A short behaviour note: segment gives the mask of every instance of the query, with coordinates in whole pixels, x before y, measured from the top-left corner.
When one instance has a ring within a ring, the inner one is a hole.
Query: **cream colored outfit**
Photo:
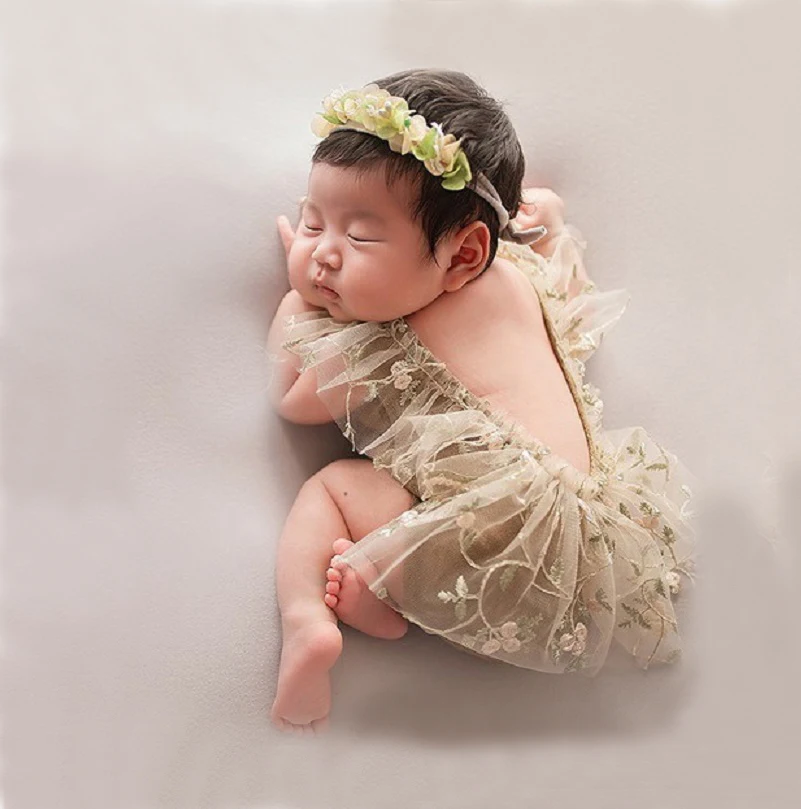
[[[363,577],[372,592],[422,629],[480,656],[544,672],[597,674],[614,640],[630,653],[639,666],[677,660],[681,649],[673,603],[684,577],[692,578],[694,540],[686,508],[695,480],[679,460],[639,427],[603,430],[599,389],[584,381],[585,361],[597,348],[604,333],[620,318],[631,296],[623,289],[601,293],[591,281],[570,298],[567,291],[574,268],[563,248],[546,260],[526,246],[500,241],[498,255],[513,262],[530,281],[540,298],[548,334],[578,407],[590,447],[591,469],[585,475],[463,386],[426,348],[406,321],[337,323],[324,312],[308,312],[288,318],[285,349],[304,357],[303,367],[316,369],[319,396],[355,449],[389,472],[418,499],[414,507],[355,543],[341,558]],[[577,250],[586,246],[577,229],[567,225],[563,236]]]

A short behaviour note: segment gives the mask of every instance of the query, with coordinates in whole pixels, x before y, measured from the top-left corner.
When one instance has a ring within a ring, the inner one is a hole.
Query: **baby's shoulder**
[[[481,275],[455,293],[443,294],[425,308],[407,316],[406,320],[429,350],[459,375],[463,375],[463,381],[477,393],[487,375],[487,366],[497,365],[504,357],[515,353],[514,347],[521,343],[530,346],[532,340],[539,339],[542,329],[542,315],[538,297],[527,278],[511,262],[496,258],[492,265]]]

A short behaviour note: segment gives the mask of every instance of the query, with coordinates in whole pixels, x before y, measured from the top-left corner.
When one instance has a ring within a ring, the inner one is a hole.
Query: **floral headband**
[[[323,99],[323,112],[317,113],[312,122],[312,132],[323,139],[336,130],[348,129],[368,133],[387,141],[391,150],[404,155],[409,153],[424,163],[425,168],[434,176],[441,176],[443,188],[456,191],[469,188],[491,204],[499,218],[501,238],[522,243],[532,243],[547,235],[547,229],[541,226],[522,230],[512,221],[492,183],[481,172],[474,180],[467,156],[454,135],[444,133],[440,123],[428,124],[422,115],[414,115],[405,99],[392,95],[375,84],[369,84],[358,90],[336,89]]]

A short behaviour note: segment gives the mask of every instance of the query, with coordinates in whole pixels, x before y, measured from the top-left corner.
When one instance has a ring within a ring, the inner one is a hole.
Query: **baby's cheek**
[[[302,293],[306,275],[304,271],[304,260],[303,251],[299,250],[296,245],[290,251],[288,258],[288,276],[291,287]]]

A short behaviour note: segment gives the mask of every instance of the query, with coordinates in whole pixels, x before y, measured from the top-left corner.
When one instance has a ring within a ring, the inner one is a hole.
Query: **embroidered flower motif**
[[[582,654],[586,647],[587,629],[585,624],[578,622],[573,633],[566,633],[562,635],[559,641],[559,648],[564,651],[570,651],[575,656]]]
[[[457,524],[460,528],[467,529],[471,528],[475,522],[475,514],[471,512],[464,512],[460,514],[456,521]]]
[[[658,524],[659,520],[658,515],[654,514],[652,515],[645,515],[644,517],[636,519],[635,522],[645,528],[649,530],[655,530]]]
[[[409,372],[412,369],[403,361],[401,360],[394,363],[390,368],[395,388],[400,390],[404,390],[413,382]]]
[[[446,603],[453,602],[456,616],[460,620],[464,620],[466,613],[466,603],[469,596],[468,586],[463,575],[459,575],[455,584],[455,593],[448,591],[440,591],[437,598]],[[471,596],[471,598],[477,598],[477,596]]]
[[[665,583],[667,583],[671,592],[675,594],[679,592],[680,588],[680,578],[678,573],[675,569],[665,574]]]
[[[519,640],[516,636],[518,632],[519,628],[516,622],[512,621],[508,621],[501,626],[500,631],[501,635],[504,640],[501,643],[503,650],[509,652],[516,652],[521,648],[521,644]]]
[[[481,648],[481,653],[489,655],[497,651],[502,647],[499,641],[495,639],[491,639],[485,642]]]

